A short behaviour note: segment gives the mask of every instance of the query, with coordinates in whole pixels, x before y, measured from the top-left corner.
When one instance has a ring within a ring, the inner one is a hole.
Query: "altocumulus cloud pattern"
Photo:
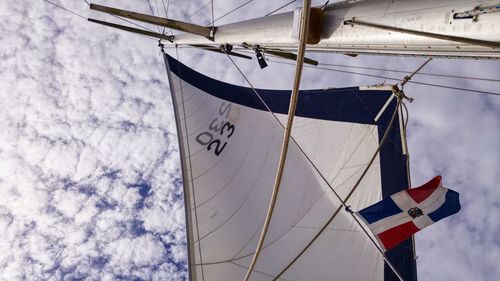
[[[4,1],[0,2],[0,280],[186,280],[185,230],[180,169],[175,127],[164,65],[155,40],[91,24],[83,19],[38,0]],[[461,193],[462,212],[417,235],[417,265],[420,280],[444,281],[453,280],[500,280],[500,205],[499,184],[500,98],[408,84],[404,89],[416,100],[410,105],[409,144],[413,184],[417,186],[436,174],[444,175],[446,186]],[[245,81],[224,56],[178,49],[181,60],[204,74],[232,83],[246,86]],[[500,66],[497,61],[436,60],[425,67],[425,72],[497,78]],[[263,71],[259,70],[255,61],[236,60],[255,87],[291,88],[293,69],[274,63]],[[423,58],[399,58],[310,54],[321,62],[413,70],[423,63]],[[339,87],[380,83],[385,80],[314,70],[306,68],[302,88]],[[169,17],[202,24],[211,22],[210,0],[170,0]],[[220,24],[266,14],[289,1],[272,1],[256,0],[216,23]],[[421,81],[498,92],[498,83],[416,76]],[[147,1],[95,0],[96,3],[151,14]],[[108,20],[114,19],[90,12],[85,1],[51,0],[83,15]],[[214,0],[215,17],[220,16],[248,1]],[[314,0],[312,5],[322,5],[326,1]],[[154,1],[149,0],[155,13]],[[298,0],[290,9],[301,4]]]
[[[13,1],[1,1],[0,6],[0,52],[1,56],[0,83],[0,280],[186,280],[186,273],[184,215],[176,136],[169,132],[175,132],[165,72],[155,44],[146,39],[124,46],[118,44],[120,37],[113,33],[102,34],[102,30],[41,1],[20,4]],[[85,6],[80,3],[64,3],[76,10],[85,10]]]

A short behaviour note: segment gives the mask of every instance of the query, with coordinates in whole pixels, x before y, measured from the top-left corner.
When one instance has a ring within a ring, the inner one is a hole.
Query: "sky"
[[[77,15],[112,20],[90,11],[85,1],[53,0],[79,15],[72,14],[42,1],[7,1],[0,3],[0,280],[187,280],[183,199],[176,131],[166,71],[156,40],[92,24]],[[438,174],[442,174],[444,185],[461,193],[461,212],[417,234],[418,275],[420,280],[500,280],[500,194],[498,190],[500,173],[500,97],[408,84],[404,91],[416,101],[407,104],[410,113],[408,137],[413,185],[417,186]],[[179,49],[179,58],[185,63],[208,76],[244,86],[245,80],[224,56],[191,49]],[[436,59],[423,69],[427,72],[499,79],[499,61],[450,60]],[[259,70],[255,61],[235,60],[256,87],[287,89],[293,84],[293,67],[271,62],[268,68]],[[402,58],[307,54],[325,63],[414,70],[426,60],[421,58]],[[382,83],[384,79],[305,68],[302,88],[338,87]],[[169,17],[201,24],[209,23],[211,17],[210,2],[169,0]],[[219,22],[224,23],[263,15],[288,2],[256,0]],[[414,80],[499,93],[497,82],[416,76]],[[147,1],[101,0],[95,3],[152,14]],[[214,0],[216,18],[245,2]],[[154,13],[164,15],[162,3],[158,0],[149,0]],[[399,73],[369,72],[373,74],[402,77]]]

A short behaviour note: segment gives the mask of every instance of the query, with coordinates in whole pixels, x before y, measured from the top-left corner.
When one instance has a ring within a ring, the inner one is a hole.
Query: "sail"
[[[389,88],[354,88],[301,91],[283,178],[272,220],[261,252],[250,280],[272,280],[281,273],[279,280],[361,280],[397,280],[367,236],[347,212],[342,209],[313,243],[300,256],[299,254],[342,205],[334,194],[332,188],[342,199],[347,196],[379,146],[382,137],[388,129],[388,137],[375,161],[347,203],[354,210],[359,210],[408,187],[406,165],[398,122],[389,127],[391,117],[396,109],[396,103]],[[283,126],[286,122],[290,91],[257,89],[262,101],[252,89],[225,83],[204,76],[165,54],[165,58],[173,101],[178,132],[183,177],[188,237],[189,280],[222,281],[242,280],[253,256],[270,200],[283,137]],[[386,254],[406,281],[417,280],[412,241],[408,240]]]

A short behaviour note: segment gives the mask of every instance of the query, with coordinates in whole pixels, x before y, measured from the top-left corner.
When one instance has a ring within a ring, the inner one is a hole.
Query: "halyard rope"
[[[254,255],[244,278],[244,281],[249,280],[256,263],[265,240],[275,206],[279,190],[284,169],[286,161],[292,126],[298,99],[299,89],[303,66],[307,39],[307,34],[309,19],[311,0],[304,0],[303,3],[300,36],[300,43],[297,57],[297,61],[293,88],[289,105],[287,126],[286,127],[277,171],[272,194],[265,220]]]

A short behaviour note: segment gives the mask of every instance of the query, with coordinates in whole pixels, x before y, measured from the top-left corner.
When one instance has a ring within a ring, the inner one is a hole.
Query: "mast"
[[[422,56],[462,58],[500,59],[500,34],[497,29],[500,24],[500,7],[486,0],[479,0],[466,2],[459,0],[433,0],[405,1],[373,0],[371,1],[345,1],[311,9],[311,24],[308,31],[310,35],[308,42],[308,51],[342,53],[351,55],[364,54],[373,54],[397,56]],[[266,48],[278,48],[282,50],[294,51],[298,49],[298,40],[300,16],[301,10],[252,19],[219,26],[212,28],[96,5],[90,5],[92,9],[136,20],[169,27],[184,32],[175,35],[172,39],[161,39],[163,45],[211,45],[217,47],[227,45],[243,46],[244,44]]]
[[[316,8],[314,18],[315,22],[309,31],[313,36],[307,40],[313,50],[354,54],[371,53],[397,55],[418,55],[485,58],[498,58],[499,40],[495,36],[487,36],[491,30],[485,27],[486,32],[472,33],[462,32],[458,35],[446,31],[447,24],[435,23],[431,27],[437,27],[438,32],[431,30],[419,30],[424,22],[431,19],[433,13],[443,12],[443,6],[435,7],[428,1],[422,1],[430,7],[427,11],[431,16],[423,15],[413,11],[407,12],[404,5],[390,7],[384,11],[396,11],[372,15],[371,11],[382,11],[383,4],[392,5],[389,1],[374,1],[370,2],[356,1],[350,1],[358,3],[354,4],[347,3],[343,6],[333,5],[327,6],[323,9]],[[232,276],[239,276],[238,267],[247,267],[248,263],[245,259],[253,254],[246,249],[227,249],[226,256],[216,256],[220,249],[210,251],[206,249],[215,245],[214,241],[222,245],[232,238],[227,233],[241,229],[242,225],[226,227],[229,223],[234,224],[241,224],[241,220],[235,222],[231,219],[240,213],[247,212],[241,217],[247,217],[246,213],[252,214],[253,210],[242,209],[247,199],[236,196],[232,199],[243,200],[238,208],[223,210],[227,213],[217,210],[210,214],[201,212],[206,202],[218,201],[219,191],[207,192],[205,186],[207,182],[215,187],[219,188],[216,181],[221,179],[226,174],[220,171],[212,172],[212,168],[217,169],[216,165],[210,167],[210,171],[217,175],[204,176],[204,167],[196,167],[205,160],[207,166],[214,162],[212,154],[197,156],[200,160],[193,166],[185,164],[194,156],[189,151],[190,140],[189,139],[190,131],[197,121],[183,120],[185,129],[178,127],[180,135],[188,148],[188,152],[181,151],[185,158],[183,164],[183,174],[190,174],[190,178],[183,176],[186,183],[185,193],[192,192],[186,199],[192,202],[192,206],[188,204],[186,209],[190,212],[194,209],[194,213],[187,213],[189,229],[196,228],[196,233],[190,230],[189,245],[190,274],[195,280],[197,276],[204,280],[206,275],[208,280],[220,280],[218,274],[222,272],[223,266],[231,266]],[[232,24],[210,29],[210,33],[201,27],[167,19],[149,18],[139,14],[105,8],[101,10],[112,14],[116,14],[133,19],[170,27],[187,33],[161,39],[162,43],[185,44],[192,46],[226,46],[230,45],[245,46],[255,46],[264,48],[278,48],[284,50],[295,50],[297,46],[296,30],[297,15],[301,15],[301,10],[289,13]],[[223,146],[219,147],[222,142],[218,139],[206,141],[199,136],[213,136],[212,132],[204,132],[196,137],[194,145],[207,145],[205,150],[210,151],[214,147],[215,156],[228,154],[227,149],[225,154],[221,154],[229,141],[229,137],[233,135],[235,126],[241,125],[236,121],[231,120],[223,124],[220,134],[224,133],[224,128],[233,128]],[[452,15],[454,20],[468,20],[469,13],[473,15],[472,24],[477,23],[479,17],[485,17],[487,23],[494,22],[490,16],[497,11],[489,7],[488,12],[480,13],[467,10]],[[274,276],[283,266],[278,264],[266,264],[262,262],[256,271],[260,278],[264,275],[268,277]],[[175,71],[176,66],[179,73],[169,73],[171,85],[177,83],[180,92],[179,97],[183,98],[182,76],[178,62],[171,61],[171,71]],[[282,231],[275,226],[275,236],[286,235],[294,231],[302,231],[308,228],[318,228],[318,225],[310,226],[296,222],[289,227],[293,230]],[[225,101],[207,89],[206,94],[215,96],[214,101],[211,105],[214,112],[219,111],[219,115],[226,105]],[[245,243],[239,243],[252,248],[253,238],[249,237]],[[182,111],[186,120],[186,109],[176,108],[176,118]],[[207,179],[202,183],[195,186],[194,182],[203,176]],[[266,256],[268,260],[276,261],[276,257],[272,256],[270,249]],[[195,200],[196,195],[208,201],[197,204]],[[304,260],[310,260],[317,255],[317,251],[309,257],[305,256]],[[377,9],[371,10],[370,5],[379,4]],[[235,191],[240,189],[240,181],[237,185],[233,186]],[[412,17],[421,18],[414,22],[408,21]],[[457,1],[438,1],[441,2],[452,2],[461,7]],[[238,109],[238,102],[229,104]],[[317,191],[322,191],[322,186],[318,183]],[[370,145],[377,144],[377,139],[373,139]],[[295,148],[298,155],[302,155],[299,148]],[[297,213],[305,217],[309,212]],[[382,125],[377,124],[377,130],[383,129]],[[345,228],[331,229],[344,232]],[[391,122],[385,132],[390,132]],[[296,276],[296,272],[291,271],[290,276]],[[229,218],[217,218],[222,214]],[[239,255],[243,251],[247,251],[247,255]],[[272,245],[275,241],[269,241],[268,246]],[[395,106],[394,117],[397,112],[397,106]],[[246,112],[249,116],[256,112]],[[236,142],[232,146],[243,145]],[[210,129],[219,116],[210,125]],[[416,274],[406,273],[411,277]],[[173,60],[167,56],[165,60]],[[349,228],[349,232],[357,232]],[[380,278],[380,270],[376,271]],[[237,170],[233,175],[239,175]],[[378,183],[378,178],[372,180]],[[245,232],[251,232],[256,227]],[[306,237],[310,234],[300,234]],[[304,243],[309,239],[304,237]],[[356,16],[348,17],[355,14],[362,16]],[[217,109],[218,102],[222,102]],[[230,116],[231,109],[226,117]],[[179,127],[180,118],[177,118]],[[240,160],[231,160],[235,163]],[[199,176],[193,177],[197,172]],[[381,184],[386,185],[382,179]],[[192,88],[202,89],[196,86]],[[311,204],[311,208],[316,205]],[[323,243],[327,245],[332,243]]]

